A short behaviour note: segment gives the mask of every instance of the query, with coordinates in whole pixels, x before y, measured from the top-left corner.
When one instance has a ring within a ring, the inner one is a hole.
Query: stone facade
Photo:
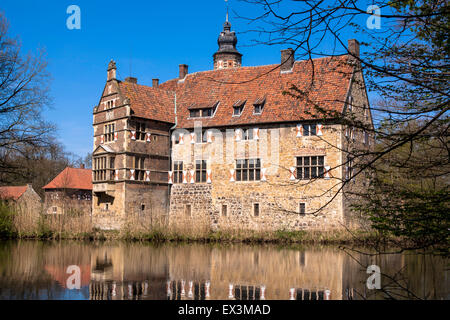
[[[93,164],[93,223],[95,227],[106,229],[121,229],[130,217],[147,218],[150,223],[164,221],[168,208],[168,191],[167,174],[169,167],[169,130],[172,124],[136,116],[130,107],[130,101],[125,94],[125,85],[134,86],[136,79],[127,83],[122,83],[115,78],[115,64],[111,63],[108,69],[108,80],[98,106],[94,110],[94,141]]]
[[[275,126],[259,126],[259,140],[236,141],[234,134],[216,133],[211,143],[174,145],[173,150],[173,161],[183,161],[186,174],[195,168],[195,159],[206,160],[211,174],[211,183],[191,183],[190,179],[184,183],[175,183],[171,190],[171,200],[170,221],[174,224],[185,224],[189,221],[202,222],[215,229],[237,229],[241,228],[259,230],[294,230],[342,228],[345,222],[343,194],[338,192],[343,176],[343,158],[340,150],[343,144],[343,126],[331,123],[322,125],[322,136],[297,136],[297,124],[286,124]],[[291,168],[296,166],[296,157],[307,156],[324,156],[324,166],[329,168],[329,178],[321,178],[310,180],[292,179]],[[265,181],[231,181],[231,170],[236,170],[236,159],[255,159],[261,159],[261,168],[264,172]],[[305,203],[305,214],[299,214],[300,203]],[[259,214],[255,217],[254,204],[259,204]],[[186,215],[186,208],[190,204],[192,215]],[[220,136],[225,136],[224,143]],[[218,152],[217,148],[224,148]]]
[[[355,171],[348,154],[356,150],[369,150],[374,141],[370,134],[348,126],[346,119],[357,119],[366,124],[372,123],[369,105],[362,74],[354,57],[359,55],[357,40],[348,42],[353,55],[316,59],[314,72],[309,61],[295,61],[293,49],[282,50],[281,55],[281,70],[274,65],[255,67],[241,67],[241,55],[236,48],[237,39],[228,20],[218,40],[219,49],[214,55],[214,70],[189,74],[187,65],[179,64],[179,77],[161,84],[155,80],[152,88],[138,84],[136,78],[127,78],[123,82],[116,79],[116,64],[112,61],[108,67],[108,78],[98,106],[94,107],[93,198],[93,222],[99,228],[120,229],[133,220],[151,227],[155,222],[166,227],[212,230],[245,229],[265,231],[274,230],[337,229],[356,225],[350,209],[354,191],[367,186],[367,177],[358,176],[349,183],[348,175]],[[305,89],[314,73],[316,79],[310,101],[282,94],[295,84]],[[326,116],[314,110],[315,104],[327,111]],[[237,178],[242,174],[250,175],[242,179]],[[299,170],[304,170],[304,176],[300,177]],[[243,170],[240,165],[250,166]]]
[[[87,190],[69,189],[63,190],[53,189],[45,190],[44,209],[45,214],[56,214],[81,213],[89,215],[91,214],[92,206],[92,190]]]

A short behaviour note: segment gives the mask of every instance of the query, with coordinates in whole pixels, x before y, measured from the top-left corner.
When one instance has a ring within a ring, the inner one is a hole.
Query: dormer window
[[[190,110],[190,117],[192,118],[196,118],[201,116],[201,110]]]
[[[204,106],[194,104],[188,108],[190,113],[190,118],[196,118],[203,117],[201,118],[208,117],[212,117],[214,114],[219,103],[218,101],[213,104],[207,106],[203,105]]]
[[[240,116],[242,114],[246,101],[240,100],[239,100],[235,102],[233,106],[233,116]]]
[[[253,105],[254,105],[254,114],[261,114],[263,110],[265,102],[265,98],[260,98],[256,100]]]

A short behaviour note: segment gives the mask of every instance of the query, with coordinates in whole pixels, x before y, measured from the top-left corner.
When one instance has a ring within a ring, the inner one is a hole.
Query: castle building
[[[94,138],[93,167],[93,221],[97,227],[105,229],[120,229],[131,218],[143,219],[146,224],[218,230],[231,229],[275,230],[331,229],[355,224],[350,208],[352,201],[348,191],[353,188],[364,188],[365,180],[359,177],[344,185],[354,174],[354,163],[347,151],[354,148],[370,150],[374,143],[370,133],[347,125],[341,120],[347,117],[371,125],[372,119],[363,77],[358,61],[360,44],[355,40],[349,40],[348,54],[295,62],[293,49],[281,50],[281,64],[248,67],[242,66],[242,54],[236,49],[237,39],[227,18],[218,39],[219,50],[213,55],[213,70],[189,74],[187,64],[179,65],[179,77],[160,84],[155,78],[151,87],[139,84],[136,78],[117,79],[115,61],[110,61],[107,71],[107,79],[100,100],[93,113]]]

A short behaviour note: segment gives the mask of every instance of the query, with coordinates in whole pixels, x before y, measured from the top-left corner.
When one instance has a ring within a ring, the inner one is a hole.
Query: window
[[[264,106],[264,104],[262,103],[260,104],[255,104],[254,107],[254,114],[261,114],[263,110]]]
[[[197,110],[190,110],[190,117],[193,118],[200,117],[200,110],[196,109]]]
[[[306,136],[315,136],[317,133],[316,128],[316,124],[303,124],[303,135]]]
[[[105,155],[104,157],[100,157],[94,158],[94,180],[97,181],[103,181],[107,180],[107,158]]]
[[[192,212],[191,211],[192,207],[191,209],[191,204],[186,204],[185,207],[185,215],[190,217]]]
[[[224,204],[222,206],[222,216],[225,217],[227,216],[227,206],[228,205]]]
[[[144,181],[144,177],[145,169],[144,171],[145,166],[144,165],[145,161],[145,157],[138,156],[134,156],[133,167],[134,170],[135,168],[135,180],[142,181]]]
[[[196,163],[196,182],[206,182],[207,178],[207,161],[205,160],[197,160]]]
[[[367,105],[364,105],[364,117],[367,122],[369,119],[369,111]]]
[[[233,116],[240,116],[242,114],[246,101],[239,100],[235,102],[233,106]]]
[[[253,213],[255,217],[258,217],[260,213],[260,208],[259,203],[254,203],[253,206]]]
[[[93,176],[94,181],[101,181],[112,180],[114,176],[115,162],[115,158],[114,156],[108,157],[105,156],[101,157],[97,157],[93,159]]]
[[[263,110],[265,103],[265,98],[263,97],[264,98],[259,98],[253,103],[254,107],[254,114],[261,114]]]
[[[207,131],[205,130],[200,133],[196,133],[196,143],[207,143]]]
[[[297,157],[297,167],[296,165],[297,173],[297,179],[301,179],[308,180],[306,179],[324,178],[324,156],[306,156],[304,157]]]
[[[180,133],[178,132],[173,134],[175,144],[179,144],[180,142]]]
[[[55,206],[52,207],[52,211],[55,215],[57,212],[57,207]]]
[[[104,134],[105,132],[105,142],[109,142],[114,141],[115,124],[113,123],[109,124],[107,124],[103,127],[105,127]]]
[[[353,97],[349,97],[348,108],[348,112],[352,112],[353,102]]]
[[[305,215],[306,213],[306,203],[299,203],[299,214],[301,215]]]
[[[182,183],[183,181],[183,162],[181,161],[174,161],[173,176],[173,182],[176,183]]]
[[[145,204],[141,204],[140,210],[143,211],[145,211]]]
[[[260,159],[239,159],[241,160],[236,160],[236,181],[258,181],[260,180],[261,168],[261,163]]]
[[[190,116],[191,118],[206,117],[212,117],[218,104],[218,102],[217,102],[213,104],[215,105],[211,105],[205,108],[200,108],[196,107],[195,109],[190,109]]]
[[[110,109],[114,107],[114,101],[116,100],[109,100],[111,101],[107,101],[106,105],[106,109]]]
[[[243,139],[246,140],[253,140],[254,136],[254,130],[252,129],[247,129],[249,130],[245,130]]]
[[[136,140],[146,141],[146,124],[143,122],[137,122],[135,123],[136,133]]]
[[[243,106],[241,107],[233,107],[233,116],[240,116],[242,114],[243,110]]]
[[[369,143],[369,133],[365,131],[364,134],[364,142],[367,146]]]
[[[349,157],[347,157],[346,172],[346,178],[347,180],[351,180],[353,176],[353,170],[354,172],[353,163],[353,158]]]

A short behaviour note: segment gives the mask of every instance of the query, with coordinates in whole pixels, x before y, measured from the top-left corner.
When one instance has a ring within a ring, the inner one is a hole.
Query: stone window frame
[[[183,178],[184,162],[182,161],[174,161],[173,164],[173,170],[172,168],[173,176],[173,183],[183,183]]]
[[[317,123],[309,123],[305,124],[301,124],[301,125],[303,129],[303,137],[312,136],[317,136]]]
[[[246,158],[242,159],[236,159],[235,162],[235,181],[238,182],[257,182],[261,181],[261,179],[262,163],[261,158]],[[253,167],[250,167],[250,161],[254,161]],[[248,178],[244,179],[244,175],[245,171],[247,173],[247,177]],[[250,179],[251,172],[253,172],[253,179]],[[245,165],[247,161],[248,165],[246,167]],[[239,164],[240,162],[240,166],[239,168]]]
[[[132,122],[136,132],[136,141],[146,142],[146,133],[147,125],[145,121],[141,121],[135,120]]]
[[[208,143],[208,129],[204,130],[202,130],[199,135],[196,131],[195,134],[195,143],[198,144],[204,144]]]
[[[136,181],[144,181],[145,179],[145,170],[146,172],[145,162],[146,156],[139,155],[135,155],[133,156],[132,157],[132,169],[136,170],[135,171],[135,175],[134,176]]]
[[[261,206],[259,202],[253,202],[252,205],[252,213],[253,217],[259,217],[261,214]],[[256,209],[257,207],[257,211]]]
[[[182,161],[174,161],[173,164],[173,183],[183,183],[183,178],[184,162]]]
[[[251,128],[243,130],[242,141],[250,141],[254,140],[254,129],[256,128]]]
[[[347,162],[345,168],[345,178],[347,182],[353,181],[353,183],[355,183],[355,179],[352,179],[354,171],[354,160],[351,156],[347,156]]]
[[[227,217],[228,213],[228,204],[222,204],[221,207],[221,216],[223,217]]]
[[[207,181],[207,160],[195,160],[195,182],[198,183],[206,183]],[[200,164],[200,168],[199,166]]]
[[[104,125],[104,142],[107,143],[114,142],[115,124],[115,122],[111,122]]]
[[[187,217],[192,217],[192,204],[190,203],[184,205],[184,215]]]
[[[298,214],[301,216],[305,216],[306,214],[306,206],[307,206],[306,202],[299,202],[298,205]]]
[[[113,179],[114,175],[115,163],[115,153],[110,155],[94,156],[93,159],[92,167],[93,175],[93,180],[94,182],[103,181],[108,181]],[[114,165],[112,165],[112,161],[113,162]],[[113,161],[110,160],[114,159]]]
[[[295,161],[296,177],[295,175],[296,180],[302,180],[325,179],[325,161],[326,156],[322,154],[307,154],[295,156]],[[312,178],[312,168],[316,168],[316,176]],[[303,170],[307,168],[309,169],[309,177],[305,177],[305,170]],[[308,164],[304,163],[306,158],[308,158]],[[302,158],[301,165],[299,165],[299,159]],[[313,164],[313,158],[316,158],[315,164]],[[320,163],[320,158],[323,158],[322,162]],[[319,170],[322,169],[322,172]]]

